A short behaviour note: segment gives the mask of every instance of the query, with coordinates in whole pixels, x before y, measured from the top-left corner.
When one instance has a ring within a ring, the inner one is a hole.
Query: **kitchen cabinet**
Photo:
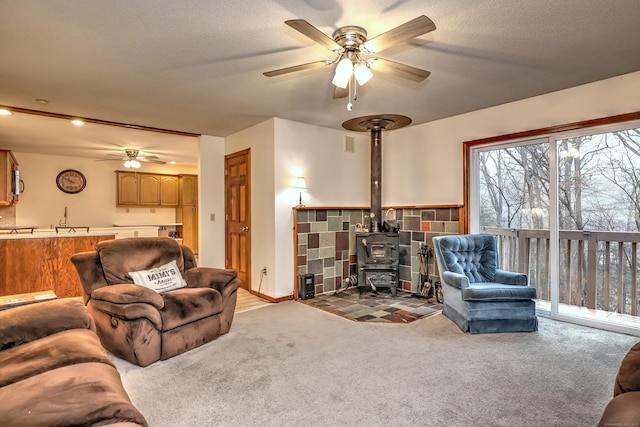
[[[179,203],[178,176],[153,174],[140,174],[139,185],[139,206],[177,207]]]
[[[179,176],[163,175],[160,178],[160,206],[179,206]]]
[[[157,175],[140,174],[139,179],[139,206],[158,206],[160,199],[160,188],[161,178]]]
[[[122,207],[177,207],[179,204],[179,177],[176,175],[155,174],[123,171],[116,171],[117,177],[117,206]]]
[[[117,206],[138,206],[138,174],[131,172],[123,172],[117,171]]]
[[[180,186],[180,205],[184,206],[197,205],[197,191],[198,187],[197,180],[198,180],[197,175],[181,175],[179,180]]]
[[[10,150],[0,150],[0,206],[11,206],[17,203],[18,199],[18,196],[13,194],[12,187],[13,185],[14,173],[18,168],[18,163]]]
[[[181,175],[179,178],[179,198],[180,204],[176,210],[176,223],[183,224],[177,227],[178,234],[182,239],[182,244],[188,247],[197,255],[198,253],[198,202],[197,198],[198,194],[198,180],[197,175]]]

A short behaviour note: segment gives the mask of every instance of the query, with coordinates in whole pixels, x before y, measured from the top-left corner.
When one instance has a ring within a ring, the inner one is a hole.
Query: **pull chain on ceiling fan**
[[[375,56],[376,53],[389,48],[397,44],[430,32],[436,29],[435,24],[427,17],[422,15],[371,39],[367,41],[367,33],[364,28],[357,26],[346,26],[336,29],[331,38],[306,21],[301,19],[284,21],[286,24],[308,37],[317,43],[336,53],[337,57],[332,60],[322,60],[284,68],[263,73],[266,77],[271,77],[318,67],[336,64],[335,73],[331,84],[335,85],[333,99],[349,97],[347,109],[352,110],[352,102],[357,99],[357,85],[363,86],[373,77],[372,68],[391,73],[418,82],[423,81],[431,72],[421,69]]]

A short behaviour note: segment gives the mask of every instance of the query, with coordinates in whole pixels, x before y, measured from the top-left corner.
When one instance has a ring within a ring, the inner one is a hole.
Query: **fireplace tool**
[[[430,299],[435,297],[438,304],[443,302],[442,290],[440,282],[434,280],[430,277],[429,268],[429,263],[433,256],[433,249],[429,246],[421,242],[418,254],[420,261],[419,271],[420,277],[420,284],[418,290],[418,294],[413,294],[418,297]]]
[[[339,293],[343,291],[345,291],[353,287],[357,287],[357,282],[358,280],[356,275],[350,275],[350,276],[343,280],[340,288],[336,289],[333,295],[337,295]]]

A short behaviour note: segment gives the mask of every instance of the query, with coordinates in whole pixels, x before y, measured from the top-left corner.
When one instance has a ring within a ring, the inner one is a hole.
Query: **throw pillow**
[[[129,275],[136,284],[149,288],[159,293],[161,293],[176,289],[182,288],[187,286],[178,268],[175,260],[156,268],[133,272],[129,272]]]

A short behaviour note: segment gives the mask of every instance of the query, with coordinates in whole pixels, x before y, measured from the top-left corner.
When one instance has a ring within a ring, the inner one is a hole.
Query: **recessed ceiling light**
[[[84,121],[77,119],[73,119],[75,120],[71,120],[71,123],[76,126],[82,126],[86,123]]]
[[[35,99],[35,102],[42,105],[48,105],[49,103],[49,101],[45,99]]]
[[[175,163],[177,162],[173,161],[168,162],[173,165],[173,164],[177,164]]]
[[[0,109],[0,115],[8,116],[13,114],[12,113],[12,112],[6,109]]]

